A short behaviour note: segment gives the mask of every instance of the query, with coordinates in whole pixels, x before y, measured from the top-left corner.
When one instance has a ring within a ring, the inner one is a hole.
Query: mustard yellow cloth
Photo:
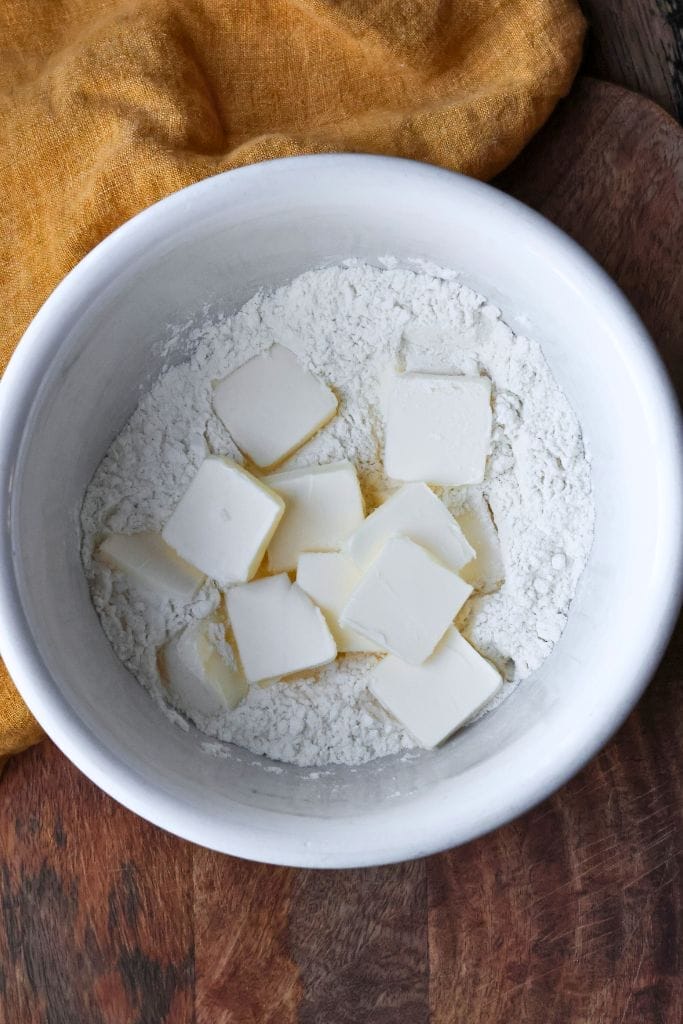
[[[68,270],[101,239],[129,217],[160,198],[199,179],[247,163],[296,154],[342,150],[401,155],[439,164],[487,180],[513,159],[568,90],[580,59],[585,24],[574,0],[270,0],[5,0],[0,7],[0,274],[0,373],[34,312]],[[0,758],[35,743],[42,734],[0,664]]]

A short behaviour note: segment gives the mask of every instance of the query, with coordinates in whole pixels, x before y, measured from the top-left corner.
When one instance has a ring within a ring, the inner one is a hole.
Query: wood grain
[[[651,99],[679,120],[683,120],[683,11],[679,0],[580,0],[581,6],[588,20],[589,30],[586,47],[585,68],[590,74],[623,86]]]
[[[429,971],[428,950],[426,862],[420,861],[364,870],[325,872],[300,872],[289,918],[289,934],[291,954],[301,966],[301,979],[304,987],[297,1020],[301,1024],[358,1024],[364,1022],[392,1024],[402,1020],[411,1024],[429,1024],[428,984]]]
[[[683,363],[681,341],[683,327],[683,135],[679,126],[658,107],[624,90],[587,78],[577,82],[570,100],[561,104],[550,123],[496,183],[543,213],[583,245],[619,283],[655,339],[679,393],[683,396]]]
[[[296,1024],[298,1008],[303,997],[299,967],[290,954],[288,942],[289,917],[298,873],[294,870],[254,864],[232,858],[217,856],[207,850],[195,849],[193,886],[195,921],[195,956],[197,1021],[215,1024]]]
[[[362,1021],[391,1024],[397,1020],[427,1024],[429,1019],[426,866],[424,861],[361,871],[333,872],[297,871],[250,864],[196,849],[194,856],[195,944],[198,1021],[217,1024],[352,1024]]]
[[[678,685],[664,667],[644,701],[615,740],[577,778],[539,808],[494,835],[429,861],[431,1000],[434,1024],[467,1019],[470,1024],[499,1021],[644,1024],[648,1022],[679,1022],[683,1017],[679,929],[681,900],[680,756],[683,746]],[[672,653],[680,662],[681,644]]]
[[[45,743],[12,760],[5,770],[0,791],[0,1023],[5,1024],[146,1024],[163,1021],[172,1024],[188,1024],[192,1019],[193,983],[193,934],[190,848],[129,813],[94,787],[64,759],[52,744]]]
[[[683,1019],[681,944],[681,806],[683,631],[680,627],[654,682],[619,734],[583,772],[548,801],[510,825],[461,849],[413,863],[352,872],[299,871],[255,865],[194,848],[133,817],[92,786],[49,742],[11,760],[0,784],[0,1024],[395,1024],[676,1024]],[[635,303],[680,383],[683,364],[681,311],[682,141],[675,123],[650,104],[619,89],[585,80],[500,183],[567,229],[615,275]]]

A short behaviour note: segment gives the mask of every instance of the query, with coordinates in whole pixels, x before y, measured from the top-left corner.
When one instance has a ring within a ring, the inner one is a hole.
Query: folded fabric
[[[201,178],[247,163],[297,154],[343,150],[398,155],[435,163],[487,180],[514,158],[569,88],[580,59],[585,22],[573,0],[229,0],[45,0],[4,0],[0,17],[0,173],[5,192],[0,214],[0,265],[2,276],[0,311],[0,373],[33,314],[66,272],[94,245],[123,221],[158,199]],[[0,665],[0,758],[34,743],[42,734]]]

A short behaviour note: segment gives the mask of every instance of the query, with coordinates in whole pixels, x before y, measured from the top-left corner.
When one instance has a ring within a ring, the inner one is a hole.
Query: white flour
[[[92,559],[93,551],[105,533],[161,529],[208,451],[243,460],[211,407],[212,383],[276,341],[290,347],[307,367],[333,387],[340,401],[338,416],[287,462],[288,467],[348,459],[357,465],[369,511],[393,488],[383,475],[381,394],[391,368],[487,375],[493,383],[494,433],[485,482],[481,487],[442,489],[439,494],[456,515],[487,500],[500,535],[506,579],[499,592],[473,598],[460,625],[466,637],[501,669],[507,683],[499,700],[542,663],[559,637],[592,540],[593,514],[589,466],[576,417],[550,374],[538,344],[515,334],[502,322],[499,312],[448,272],[402,270],[388,259],[384,270],[355,262],[307,273],[270,295],[258,294],[233,317],[209,321],[194,333],[190,360],[165,372],[145,396],[97,470],[85,496],[82,512],[83,560],[96,609],[117,656],[181,725],[186,723],[163,702],[155,651],[190,619],[204,617],[221,599],[216,587],[207,582],[190,607],[151,601],[126,586],[125,579]],[[412,741],[366,693],[366,675],[376,662],[368,655],[346,655],[311,679],[255,686],[237,710],[196,722],[208,734],[273,758],[302,765],[356,764],[413,746]]]

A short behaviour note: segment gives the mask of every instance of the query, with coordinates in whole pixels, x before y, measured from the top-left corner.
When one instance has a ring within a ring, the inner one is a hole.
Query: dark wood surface
[[[128,813],[95,788],[48,742],[9,761],[0,788],[0,1024],[461,1024],[678,1024],[683,1018],[681,946],[681,806],[683,631],[679,629],[659,672],[636,711],[602,753],[560,792],[514,823],[468,846],[425,860],[377,869],[330,873],[273,868],[216,855],[175,839]],[[501,183],[561,225],[586,246],[620,282],[649,326],[674,376],[682,383],[683,146],[677,125],[653,105],[619,89],[585,79]]]
[[[626,87],[653,100],[679,120],[683,120],[683,0],[579,0],[588,22],[589,28],[584,65],[586,71],[598,77]]]

